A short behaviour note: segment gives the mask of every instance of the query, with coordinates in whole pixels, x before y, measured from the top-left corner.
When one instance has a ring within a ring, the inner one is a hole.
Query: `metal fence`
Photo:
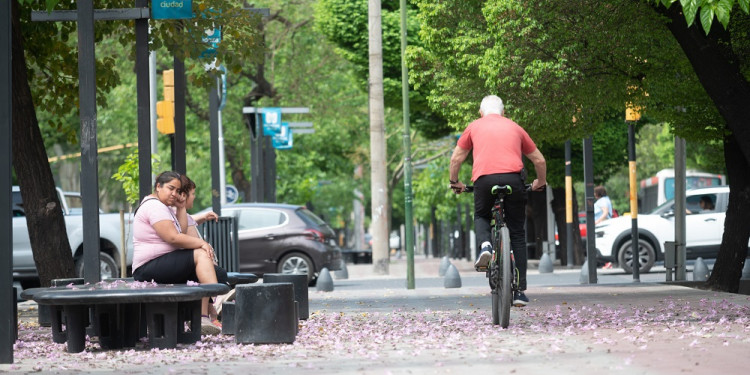
[[[237,220],[233,217],[229,216],[227,217],[220,217],[218,221],[208,221],[200,225],[199,229],[204,239],[213,247],[218,259],[218,264],[228,272],[239,272],[239,258],[238,239],[237,235],[238,231],[238,225]]]

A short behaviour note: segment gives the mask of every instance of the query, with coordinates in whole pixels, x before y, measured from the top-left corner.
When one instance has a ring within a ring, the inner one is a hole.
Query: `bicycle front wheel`
[[[498,250],[501,280],[500,279],[498,294],[499,298],[498,305],[500,325],[504,328],[508,328],[510,315],[510,308],[512,303],[513,293],[511,287],[512,280],[511,263],[510,238],[507,227],[502,227],[499,232],[500,234],[500,241],[498,241],[500,247]]]

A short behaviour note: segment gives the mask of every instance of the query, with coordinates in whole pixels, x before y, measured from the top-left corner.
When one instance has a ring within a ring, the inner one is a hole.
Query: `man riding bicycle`
[[[534,165],[537,175],[531,186],[532,190],[541,191],[546,184],[546,162],[543,156],[525,130],[517,124],[504,116],[504,104],[499,96],[491,95],[483,98],[479,112],[481,117],[468,125],[458,141],[450,162],[450,186],[457,195],[465,190],[465,185],[458,180],[460,166],[473,150],[472,180],[474,184],[474,197],[475,211],[474,218],[477,243],[477,260],[474,268],[487,267],[492,257],[491,232],[490,226],[491,214],[494,198],[490,191],[493,185],[510,185],[516,194],[506,195],[504,202],[506,224],[510,233],[511,247],[515,255],[515,261],[519,274],[519,291],[514,294],[512,303],[516,306],[525,306],[529,301],[524,292],[526,288],[527,254],[525,238],[525,208],[526,198],[524,193],[525,171],[523,166],[522,155],[526,156]]]

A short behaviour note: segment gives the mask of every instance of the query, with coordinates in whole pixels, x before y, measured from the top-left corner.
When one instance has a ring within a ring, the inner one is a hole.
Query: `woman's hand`
[[[218,221],[219,215],[212,211],[211,211],[198,215],[193,216],[193,217],[197,224],[201,224],[205,222],[210,220],[214,221]]]
[[[213,263],[218,266],[218,261],[213,248],[209,243],[205,242],[201,247],[206,252],[210,259],[212,259]]]
[[[185,193],[180,193],[175,196],[174,207],[178,208],[179,209],[185,209],[185,207],[187,199],[187,194]]]

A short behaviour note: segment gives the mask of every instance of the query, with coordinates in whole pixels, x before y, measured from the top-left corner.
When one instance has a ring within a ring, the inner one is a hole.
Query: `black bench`
[[[86,328],[90,324],[103,349],[118,349],[124,347],[134,347],[139,338],[143,337],[142,318],[145,318],[150,346],[158,348],[175,348],[178,343],[190,344],[200,340],[201,298],[228,293],[230,287],[224,284],[168,285],[143,282],[106,281],[91,285],[75,285],[64,287],[40,288],[23,292],[41,305],[50,305],[52,309],[51,313],[53,340],[57,342],[67,342],[67,350],[72,353],[84,351]]]

